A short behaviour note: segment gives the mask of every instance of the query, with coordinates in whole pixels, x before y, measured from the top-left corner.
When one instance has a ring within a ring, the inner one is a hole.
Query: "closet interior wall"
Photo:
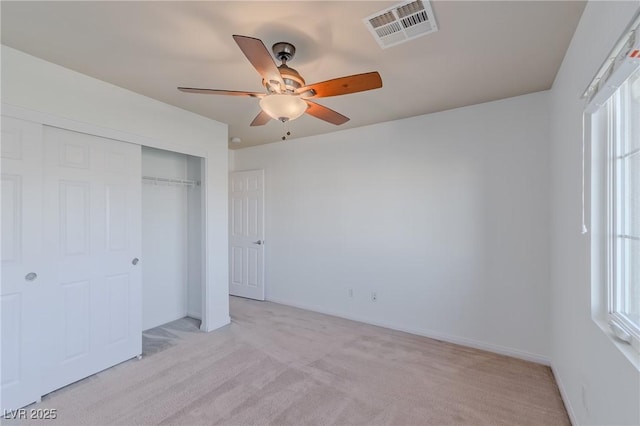
[[[187,316],[200,319],[202,314],[202,270],[203,236],[201,158],[152,148],[142,147],[142,263],[143,315],[142,325],[144,330]]]

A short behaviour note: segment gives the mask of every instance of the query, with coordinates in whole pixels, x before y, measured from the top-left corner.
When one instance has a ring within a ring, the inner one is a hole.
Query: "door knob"
[[[263,241],[262,240],[258,240],[258,241],[253,242],[253,244],[262,245],[263,243]]]
[[[25,275],[25,280],[28,281],[33,281],[37,279],[37,274],[35,272],[31,272]]]
[[[139,260],[138,258],[134,258],[131,263],[135,266],[136,265],[138,264]]]

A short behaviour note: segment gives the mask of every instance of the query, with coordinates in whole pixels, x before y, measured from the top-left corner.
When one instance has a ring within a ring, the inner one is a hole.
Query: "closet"
[[[201,158],[152,148],[142,147],[142,250],[143,256],[142,281],[143,293],[142,328],[146,330],[186,316],[201,320],[202,304],[202,223]]]
[[[1,293],[2,329],[2,408],[16,408],[37,400],[40,396],[81,379],[141,353],[141,275],[137,260],[140,255],[140,146],[128,143],[16,119],[2,117],[2,283]]]
[[[3,116],[1,153],[2,189],[2,281],[0,299],[2,351],[1,410],[13,410],[39,400],[41,396],[141,354],[142,330],[188,315],[200,319],[203,311],[203,220],[202,159],[25,120]]]

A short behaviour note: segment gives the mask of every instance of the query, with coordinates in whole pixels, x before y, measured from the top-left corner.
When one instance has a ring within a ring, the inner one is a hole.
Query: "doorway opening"
[[[202,185],[202,158],[148,147],[142,147],[142,261],[142,330],[149,330],[186,317],[196,320],[199,326],[203,316],[203,265],[204,241],[203,204],[204,189]]]

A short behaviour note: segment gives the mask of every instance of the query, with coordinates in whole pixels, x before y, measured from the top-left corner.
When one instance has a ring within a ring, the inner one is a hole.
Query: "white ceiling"
[[[280,140],[285,130],[283,124],[273,120],[263,127],[248,127],[259,110],[257,99],[181,93],[175,87],[184,86],[231,90],[262,91],[261,79],[231,37],[236,34],[261,38],[269,50],[274,42],[289,41],[297,47],[296,57],[288,64],[303,75],[308,84],[353,74],[376,71],[382,75],[383,87],[377,90],[316,100],[321,104],[350,117],[351,121],[338,127],[307,115],[289,123],[290,139],[445,110],[550,89],[584,7],[583,1],[434,1],[432,6],[440,31],[388,49],[381,49],[363,24],[362,19],[401,1],[309,1],[287,2],[261,1],[231,1],[57,2],[1,1],[2,43],[35,56],[170,104],[228,124],[230,137],[239,136],[243,142],[229,147],[238,148]]]

